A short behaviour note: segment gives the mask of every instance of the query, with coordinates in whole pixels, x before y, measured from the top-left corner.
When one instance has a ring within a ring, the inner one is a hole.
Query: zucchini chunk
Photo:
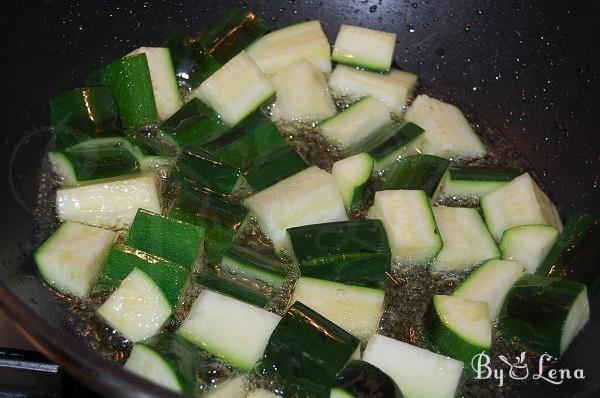
[[[196,277],[196,281],[202,286],[211,291],[225,295],[237,300],[262,308],[265,308],[270,302],[274,295],[273,291],[269,292],[268,289],[262,288],[259,283],[250,281],[243,278],[238,278],[234,275],[230,275],[226,272],[218,272],[216,269],[208,268],[203,270],[200,275]]]
[[[55,146],[58,152],[85,140],[109,136],[120,135],[120,125],[116,108],[111,89],[107,87],[82,87],[65,92],[52,98],[50,102],[50,115]]]
[[[333,177],[325,171],[313,166],[289,177],[245,199],[243,203],[255,216],[262,230],[271,240],[278,251],[289,249],[286,237],[286,229],[297,226],[336,221],[343,221],[348,219],[344,208],[343,201]]]
[[[262,283],[268,285],[275,290],[279,290],[284,282],[287,266],[282,262],[258,253],[248,248],[234,244],[224,255],[220,265],[220,269],[238,278],[243,278],[247,280]]]
[[[383,280],[391,265],[391,254],[389,244],[381,220],[358,220],[356,221],[345,221],[311,225],[291,228],[287,230],[293,251],[293,256],[297,262],[302,276],[306,276],[335,281],[359,282]]]
[[[205,144],[218,138],[224,134],[230,131],[230,127],[226,125],[216,112],[196,98],[193,98],[159,126],[159,130],[164,136],[169,138],[173,145],[180,148],[193,147],[197,148]]]
[[[240,375],[234,377],[226,382],[218,385],[214,388],[203,393],[201,397],[208,398],[247,398],[247,391],[249,382],[247,375]]]
[[[466,364],[466,372],[472,375],[477,371],[471,367],[473,357],[479,353],[484,352],[489,355],[491,351],[492,333],[492,325],[489,319],[489,310],[486,302],[468,300],[457,296],[434,295],[428,311],[428,317],[430,321],[430,328],[431,337],[435,351],[461,361]]]
[[[215,155],[200,149],[187,149],[182,152],[176,163],[176,169],[179,175],[186,183],[197,185],[217,194],[227,196],[240,189],[242,184],[241,177],[241,170],[228,162],[219,160]]]
[[[501,187],[523,173],[513,168],[503,168],[472,166],[450,165],[443,177],[433,198],[434,202],[440,199],[471,199],[479,202],[480,197]]]
[[[341,25],[334,46],[332,54],[332,60],[339,63],[352,65],[378,71],[389,71],[393,59],[393,55],[396,42],[396,34],[355,26],[345,25]]]
[[[455,106],[424,95],[419,95],[413,102],[405,115],[405,120],[421,126],[425,131],[424,136],[423,153],[452,159],[475,158],[483,156],[488,152],[461,111]]]
[[[417,81],[417,76],[411,73],[395,69],[392,69],[388,74],[384,74],[357,69],[349,66],[338,64],[331,75],[328,82],[329,86],[337,98],[355,101],[366,96],[370,96],[382,102],[395,112],[399,113],[403,112],[406,107],[407,99],[411,96]]]
[[[388,134],[391,126],[390,107],[372,97],[364,97],[362,99],[332,118],[326,120],[320,125],[320,129],[325,138],[340,149],[346,155],[350,155],[362,151],[368,151],[373,145],[372,143],[384,135]]]
[[[234,5],[211,26],[200,35],[197,40],[219,63],[224,64],[239,53],[256,40],[265,34],[270,29],[266,21],[250,11]]]
[[[443,158],[431,155],[412,155],[392,164],[388,171],[384,172],[381,190],[424,190],[429,197],[433,196],[437,186],[449,164],[449,161]]]
[[[336,375],[348,361],[359,346],[359,340],[313,310],[302,303],[296,302],[288,310],[275,329],[269,340],[264,357],[260,364],[260,374],[272,374],[283,386],[283,392],[285,396],[308,396],[318,398],[328,398],[330,389],[334,384]]]
[[[286,144],[262,157],[255,163],[243,172],[243,176],[245,184],[253,192],[258,192],[307,168],[307,164],[301,156],[291,146]]]
[[[146,53],[124,57],[92,73],[88,78],[88,84],[95,86],[108,86],[112,91],[117,110],[124,127],[128,128],[142,126],[157,122],[159,118],[156,106],[148,61]]]
[[[118,286],[134,269],[138,269],[146,274],[150,278],[154,280],[157,288],[161,290],[163,295],[168,301],[173,308],[177,307],[182,299],[189,282],[192,271],[191,267],[182,265],[123,244],[119,243],[113,246],[109,252],[99,278],[94,289],[98,291],[108,290]]]
[[[201,146],[207,151],[212,153],[220,159],[245,170],[269,156],[275,151],[288,145],[276,125],[272,122],[259,111],[257,111],[247,117],[241,122],[233,128],[225,135]]]
[[[197,378],[199,373],[206,370],[206,364],[200,355],[198,349],[177,335],[165,334],[160,334],[148,340],[134,344],[132,351],[124,365],[124,368],[152,382],[177,392],[191,394],[195,393],[198,383]]]
[[[481,197],[481,206],[487,226],[496,240],[500,241],[505,230],[518,226],[538,224],[550,225],[562,230],[562,224],[555,206],[542,190],[538,186],[528,173],[524,173],[501,187]]]
[[[275,74],[271,79],[276,90],[276,101],[272,108],[272,119],[277,120],[281,119],[288,121],[314,122],[330,118],[336,114],[336,108],[323,75],[310,61],[303,59],[298,62],[286,67]]]
[[[209,291],[202,291],[193,304],[191,310],[178,331],[182,337],[215,356],[225,360],[241,370],[246,371],[252,370],[257,362],[262,357],[270,337],[280,320],[280,316],[221,294]]]
[[[342,283],[303,276],[296,282],[291,302],[301,302],[319,313],[357,338],[365,340],[376,333],[383,310],[385,291],[380,289],[349,285]]]
[[[374,162],[369,153],[361,153],[335,162],[332,169],[332,174],[334,177],[346,208],[350,212],[354,212],[364,205],[367,198],[368,190],[367,192],[368,184],[373,170]]]
[[[376,398],[403,398],[402,394],[395,382],[385,373],[375,366],[364,361],[358,360],[351,360],[336,377],[335,385],[331,392],[330,398],[363,398],[367,397]]]
[[[224,122],[231,126],[235,125],[258,108],[274,94],[275,90],[269,79],[264,76],[252,59],[246,52],[243,51],[230,60],[200,85],[192,94],[211,107],[220,115]]]
[[[390,137],[389,137],[368,152],[375,161],[375,169],[378,173],[383,174],[388,170],[399,160],[408,156],[419,154],[422,146],[424,129],[411,122],[405,122],[398,126]]]
[[[590,296],[597,292],[600,285],[600,273],[597,266],[600,258],[600,246],[597,241],[600,234],[600,217],[587,214],[576,214],[571,217],[554,245],[538,269],[537,274],[562,278],[587,284]]]
[[[168,217],[142,209],[139,209],[137,213],[125,242],[128,245],[163,258],[188,267],[191,269],[200,261],[202,254],[204,235],[204,229],[199,226]]]
[[[552,247],[558,236],[559,232],[557,228],[547,225],[525,225],[514,227],[504,231],[499,247],[502,253],[502,258],[506,260],[518,262],[524,266],[526,272],[535,273],[537,269],[545,258]]]
[[[217,61],[194,37],[178,32],[171,32],[160,46],[169,48],[171,55],[178,84],[183,91],[188,92],[192,90],[198,86],[211,75],[219,69],[220,65]]]
[[[319,21],[313,20],[292,25],[269,33],[259,39],[249,46],[246,50],[262,72],[268,75],[272,75],[285,68],[303,59],[307,59],[316,66],[318,70],[325,74],[331,73],[330,45]]]
[[[572,341],[585,325],[589,319],[589,305],[586,286],[580,283],[556,278],[552,278],[526,273],[516,282],[508,294],[502,308],[498,327],[505,339],[516,338],[526,347],[557,356],[563,354]]]
[[[203,227],[205,248],[204,258],[213,264],[218,263],[222,255],[226,251],[237,236],[248,215],[248,211],[242,206],[230,203],[222,197],[208,191],[195,189],[185,185],[179,192],[175,201],[169,212],[170,217]]]
[[[523,274],[523,267],[519,264],[513,262],[501,260],[490,260],[483,264],[455,289],[453,295],[469,300],[485,302],[488,304],[489,318],[491,322],[495,322],[497,319],[507,294],[513,285]]]
[[[476,209],[437,206],[432,209],[443,243],[443,247],[432,264],[432,269],[438,271],[448,271],[461,272],[471,268],[480,263],[500,256],[500,252],[481,217]]]
[[[438,232],[437,227],[427,195],[424,191],[408,190],[376,191],[373,207],[368,210],[368,219],[381,219],[390,244],[393,260],[397,262],[423,265],[436,256],[443,246],[442,240]]]
[[[56,205],[58,213],[60,219],[74,221],[96,226],[119,229],[131,225],[139,207],[154,212],[161,212],[159,192],[155,175],[136,175],[119,177],[114,179],[93,181],[86,185],[59,189],[56,194]]]
[[[363,360],[375,366],[388,375],[394,380],[406,398],[418,398],[422,397],[435,398],[452,398],[456,396],[463,372],[463,363],[457,360],[387,337],[380,335],[375,335],[369,341],[363,354]]]
[[[83,298],[88,296],[97,278],[105,258],[116,237],[115,232],[70,221],[65,221],[35,252],[34,257],[37,267],[44,280],[54,288],[65,294]]]
[[[134,56],[140,54],[145,54],[147,59],[152,85],[156,108],[158,115],[161,120],[167,119],[172,115],[184,104],[180,93],[170,52],[168,48],[160,47],[141,47],[131,52],[126,56]]]
[[[141,341],[156,335],[167,321],[172,312],[172,305],[157,284],[156,280],[152,278],[145,272],[135,267],[128,276],[123,280],[119,286],[97,310],[97,315],[131,342]]]

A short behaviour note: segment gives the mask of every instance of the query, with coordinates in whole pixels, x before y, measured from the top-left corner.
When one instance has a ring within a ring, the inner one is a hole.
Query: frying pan
[[[417,73],[421,80],[420,90],[453,102],[461,108],[480,131],[488,131],[498,142],[511,148],[511,157],[522,159],[558,205],[563,219],[576,210],[598,213],[599,194],[600,66],[597,41],[600,35],[600,2],[409,0],[399,1],[339,0],[307,1],[257,1],[242,2],[277,28],[305,19],[319,19],[332,42],[341,23],[362,25],[399,33],[395,59],[399,67]],[[175,395],[124,372],[116,362],[106,361],[75,329],[85,327],[85,322],[75,325],[66,304],[42,284],[31,257],[41,238],[34,210],[39,186],[39,174],[49,135],[48,101],[53,95],[84,83],[87,73],[141,45],[157,45],[172,30],[197,33],[237,2],[228,0],[147,2],[130,0],[126,2],[3,2],[0,17],[2,78],[1,137],[0,157],[5,167],[1,183],[2,221],[0,225],[0,302],[38,349],[93,389],[106,396],[147,397]],[[592,320],[562,359],[566,367],[584,369],[586,380],[569,380],[558,386],[547,383],[528,384],[519,392],[519,396],[598,396],[600,389],[600,313],[597,302],[592,303]]]

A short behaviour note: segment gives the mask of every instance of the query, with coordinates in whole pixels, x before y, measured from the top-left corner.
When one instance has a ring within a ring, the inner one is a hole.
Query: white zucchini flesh
[[[486,302],[488,305],[490,321],[494,323],[497,319],[507,294],[510,289],[513,285],[523,274],[523,267],[515,262],[500,260],[490,260],[483,264],[468,277],[452,294],[469,300]]]
[[[156,335],[167,321],[172,312],[172,307],[161,290],[156,284],[153,279],[140,269],[136,268],[122,281],[119,286],[97,310],[97,314],[105,321],[129,340],[133,342],[141,341]]]
[[[85,185],[74,187],[59,189],[56,194],[56,206],[59,217],[63,221],[68,220],[96,226],[119,229],[131,225],[138,209],[143,209],[157,213],[161,212],[159,192],[155,175],[151,174],[142,174],[97,181],[93,181]]]
[[[395,381],[405,398],[455,398],[463,371],[463,362],[437,354],[421,348],[380,335],[375,335],[369,341],[364,351],[362,360],[370,363],[380,369]]]
[[[438,206],[432,209],[444,245],[431,265],[433,271],[449,271],[462,272],[486,260],[499,257],[500,253],[493,238],[490,234],[484,222],[476,209]]]
[[[444,325],[448,329],[466,343],[472,345],[490,349],[492,340],[492,326],[489,317],[488,303],[484,302],[469,300],[456,296],[438,295],[434,295],[433,300],[435,307],[437,313]]]
[[[412,190],[389,190],[376,192],[373,206],[368,210],[368,218],[381,220],[390,243],[393,259],[397,262],[422,265],[436,256],[442,247],[442,239],[437,232],[437,227],[427,195],[424,191]]]
[[[135,344],[129,357],[125,363],[124,368],[138,375],[164,387],[177,392],[182,392],[182,387],[177,375],[173,368],[169,363],[165,361],[163,357],[153,349],[143,344]]]
[[[273,119],[293,120],[304,122],[314,122],[329,118],[336,114],[336,108],[324,76],[313,64],[305,59],[289,66],[275,74],[271,79],[276,91],[276,101],[272,109]]]
[[[316,167],[312,166],[277,183],[245,199],[243,203],[255,216],[262,230],[271,240],[278,251],[290,249],[287,238],[286,229],[293,227],[314,224],[348,220],[342,198],[332,175]]]
[[[141,54],[146,54],[151,80],[155,102],[159,118],[165,120],[175,113],[183,104],[170,52],[169,48],[155,47],[141,47],[126,55],[131,56]]]
[[[587,289],[585,287],[577,297],[573,303],[565,321],[561,338],[560,346],[561,354],[564,353],[570,344],[583,328],[590,318],[590,310]]]
[[[335,116],[325,121],[319,126],[322,133],[332,144],[336,146],[346,154],[350,154],[362,144],[377,135],[382,129],[391,124],[390,108],[382,102],[372,97],[365,97],[355,103]]]
[[[376,333],[383,310],[385,292],[380,289],[349,285],[342,283],[307,277],[300,277],[295,286],[291,303],[298,301],[306,305],[359,339],[366,340]]]
[[[338,64],[331,75],[328,83],[335,96],[339,98],[344,98],[353,101],[357,100],[365,96],[370,96],[384,103],[396,113],[402,112],[406,106],[407,99],[411,96],[417,81],[417,76],[411,73],[395,69],[393,69],[387,74],[361,70],[344,65]]]
[[[368,183],[372,173],[374,165],[374,159],[367,153],[360,153],[335,162],[332,168],[332,173],[342,197],[346,209],[350,209],[354,201],[354,197],[356,190]]]
[[[202,397],[209,398],[247,398],[246,394],[248,386],[248,379],[246,375],[241,375],[233,378],[224,383],[219,385],[213,389],[209,390],[202,394]]]
[[[392,63],[394,50],[396,42],[396,34],[362,27],[347,25],[341,25],[339,32],[336,38],[332,55],[332,60],[336,62],[358,66],[379,71],[385,71],[389,69]]]
[[[246,52],[242,51],[219,69],[194,90],[193,94],[206,104],[210,106],[220,115],[224,122],[230,125],[235,125],[259,107],[274,94],[275,90],[270,80],[264,76],[252,59]]]
[[[115,232],[70,221],[65,221],[36,251],[34,255],[35,261],[44,280],[52,286],[63,293],[83,298],[88,296],[99,273],[100,269],[107,254],[117,236]]]
[[[61,185],[68,186],[72,186],[77,184],[78,180],[75,171],[71,162],[65,157],[63,153],[59,152],[48,152],[48,157],[51,163],[53,171],[55,172],[58,177],[59,181],[61,181]]]
[[[503,259],[520,263],[525,267],[525,271],[531,273],[535,273],[540,264],[542,263],[558,238],[559,232],[557,228],[547,225],[525,225],[512,228],[504,231],[500,245]]]
[[[505,230],[518,226],[538,224],[550,225],[562,230],[562,224],[556,208],[544,192],[538,186],[528,173],[524,173],[501,187],[481,197],[481,205],[485,220],[490,231],[496,240],[500,241]]]
[[[279,396],[270,391],[262,389],[260,389],[249,392],[246,398],[278,398]]]
[[[271,334],[282,317],[257,307],[215,292],[206,290],[201,292],[193,304],[191,310],[178,331],[179,334],[187,340],[217,357],[222,358],[241,370],[247,371],[251,370],[262,356]]]
[[[340,388],[335,388],[331,389],[329,398],[356,398],[355,396]]]
[[[331,70],[330,47],[328,40],[322,29],[320,22],[316,20],[312,20],[293,25],[268,33],[249,46],[246,50],[259,67],[262,72],[268,75],[273,75],[284,68],[305,58],[315,65],[322,73],[329,74]]]
[[[488,152],[461,111],[455,106],[424,95],[419,95],[412,103],[405,115],[405,120],[412,122],[422,127],[425,131],[423,149],[424,153],[452,159],[475,158],[483,156]]]

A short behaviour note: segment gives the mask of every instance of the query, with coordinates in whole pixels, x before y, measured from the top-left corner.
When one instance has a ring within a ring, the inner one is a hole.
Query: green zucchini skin
[[[240,280],[234,277],[225,275],[212,270],[206,270],[196,278],[198,283],[208,289],[231,297],[255,306],[263,308],[269,303],[273,296],[265,291],[255,286],[247,281]]]
[[[247,47],[254,41],[262,36],[269,30],[269,26],[264,20],[253,13],[236,6],[229,9],[229,11],[219,18],[216,22],[197,38],[198,43],[208,50],[211,55],[221,64],[225,63]]]
[[[125,57],[115,61],[94,72],[88,78],[89,85],[108,86],[112,91],[118,112],[124,127],[135,127],[154,123],[159,120],[154,97],[150,73],[145,53],[137,55]]]
[[[143,209],[139,209],[130,230],[125,243],[130,246],[185,266],[193,269],[201,256],[204,237],[204,229],[196,225],[160,215]]]
[[[54,140],[56,149],[61,150],[88,139],[119,135],[121,134],[120,123],[115,102],[110,87],[82,87],[65,92],[52,98],[50,102],[50,114]]]
[[[422,190],[426,192],[429,197],[432,197],[437,187],[449,164],[448,160],[443,158],[431,155],[415,155],[407,157],[400,162],[396,162],[384,176],[381,190]]]
[[[284,281],[288,266],[280,261],[256,252],[246,247],[238,245],[232,245],[224,256],[220,266],[221,270],[229,273],[239,278],[240,277],[255,281],[260,281],[267,284],[276,289],[280,288]]]
[[[512,180],[516,177],[522,174],[522,171],[513,168],[503,167],[488,167],[456,165],[453,165],[448,168],[452,180],[469,181],[485,181],[504,182],[508,182]]]
[[[570,219],[554,245],[538,269],[536,273],[540,275],[545,275],[562,278],[583,283],[587,285],[590,296],[597,294],[600,287],[600,274],[598,267],[600,260],[600,217],[587,214],[575,214]]]
[[[243,177],[247,185],[253,192],[257,192],[270,186],[309,167],[302,157],[290,146],[286,144],[264,156],[257,162],[243,172]]]
[[[573,303],[580,294],[586,290],[585,285],[576,282],[560,279],[525,273],[513,286],[507,295],[500,314],[498,328],[505,339],[517,338],[526,347],[557,356],[561,354],[561,341],[564,325]]]
[[[283,385],[285,396],[291,396],[324,398],[329,396],[329,392],[335,381],[336,374],[341,370],[359,346],[359,340],[300,302],[296,302],[288,310],[271,335],[263,359],[260,363],[260,374],[273,374]]]
[[[232,164],[243,169],[247,169],[274,151],[287,145],[286,141],[274,123],[265,116],[259,111],[257,111],[247,117],[234,127],[225,135],[202,146],[203,149],[214,154],[221,160]]]
[[[159,130],[168,137],[169,135],[180,148],[189,147],[200,147],[204,144],[218,138],[230,130],[229,126],[224,123],[216,112],[196,98],[193,98],[168,119],[159,125]]]
[[[217,194],[226,196],[231,194],[240,184],[241,169],[227,162],[221,160],[213,154],[199,149],[188,149],[182,152],[176,163],[176,169],[180,178],[189,183],[195,184]]]
[[[166,37],[160,47],[166,47],[170,50],[179,87],[187,91],[191,91],[198,86],[211,75],[221,66],[213,56],[193,37],[180,32],[173,32]]]
[[[205,253],[204,258],[213,264],[217,263],[236,237],[238,232],[248,215],[248,210],[243,206],[230,203],[222,197],[211,192],[188,186],[184,186],[180,191],[174,203],[169,212],[170,217],[203,227],[205,231]]]
[[[397,161],[399,157],[413,154],[419,145],[417,144],[425,130],[414,123],[408,122],[403,122],[395,131],[392,135],[373,149],[368,152],[375,160],[375,168],[380,171],[384,171],[393,165]]]
[[[391,252],[382,222],[374,219],[370,220],[345,221],[311,225],[291,228],[287,230],[300,270],[300,275],[335,281],[356,282],[379,281],[384,279],[391,266]]]
[[[187,394],[194,394],[197,390],[199,378],[205,381],[209,381],[209,364],[196,347],[177,334],[170,334],[162,333],[141,342],[135,344],[147,347],[155,352],[170,366],[177,376],[181,389],[180,393]]]
[[[393,380],[385,373],[375,366],[367,362],[359,360],[352,360],[346,365],[342,371],[337,374],[334,388],[343,390],[348,396],[356,398],[403,398],[401,391]]]
[[[123,244],[117,243],[109,252],[103,268],[95,288],[96,291],[108,290],[116,287],[136,268],[140,269],[148,275],[156,284],[163,293],[173,308],[177,307],[186,289],[191,272],[190,268],[150,254]]]

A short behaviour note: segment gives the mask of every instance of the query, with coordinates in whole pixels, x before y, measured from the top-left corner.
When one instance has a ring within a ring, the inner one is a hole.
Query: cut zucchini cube
[[[505,168],[450,165],[443,177],[433,198],[434,201],[441,199],[461,199],[474,200],[478,203],[480,197],[504,185],[522,173],[518,170],[511,168]]]
[[[192,306],[191,310],[178,331],[182,337],[215,356],[227,361],[239,369],[245,371],[250,371],[262,357],[270,337],[282,317],[265,310],[217,293],[209,291],[202,291]]]
[[[176,164],[176,168],[179,177],[183,179],[186,183],[195,185],[220,195],[228,196],[240,189],[242,185],[241,174],[241,169],[225,161],[219,160],[217,156],[201,149],[187,149],[181,153]]]
[[[279,148],[267,154],[254,164],[243,172],[243,177],[245,185],[253,192],[258,192],[307,168],[307,164],[301,156],[288,144]]]
[[[376,333],[383,310],[385,292],[381,289],[369,288],[302,276],[296,283],[291,301],[292,303],[298,301],[303,303],[359,339],[365,340]]]
[[[368,218],[382,220],[390,245],[394,262],[424,265],[436,256],[443,246],[442,240],[438,232],[437,227],[427,195],[424,191],[408,190],[376,191],[373,207],[368,210]]]
[[[368,152],[375,161],[375,168],[378,173],[384,174],[398,161],[403,158],[420,153],[422,145],[424,129],[411,122],[405,122],[398,126],[390,137],[385,140]]]
[[[555,206],[546,195],[538,186],[528,173],[524,173],[501,187],[481,197],[481,205],[487,226],[496,240],[500,241],[505,230],[518,226],[538,224],[550,225],[562,230],[562,224]]]
[[[525,225],[508,229],[504,232],[499,246],[502,253],[503,259],[520,263],[525,267],[525,271],[534,274],[545,258],[558,238],[559,232],[557,228],[547,225]]]
[[[429,197],[433,196],[437,186],[449,164],[449,161],[443,158],[431,155],[413,155],[393,163],[383,175],[383,181],[381,185],[381,190],[424,190]]]
[[[344,208],[343,201],[333,177],[325,171],[313,166],[289,177],[245,199],[243,203],[256,217],[261,229],[271,240],[277,250],[290,249],[286,236],[286,229],[297,226],[336,221],[343,221],[348,219]]]
[[[389,70],[393,59],[393,55],[396,42],[396,34],[355,26],[345,25],[341,25],[334,46],[332,57],[333,61],[378,71],[385,71]]]
[[[378,368],[367,362],[359,360],[351,360],[336,377],[336,382],[334,387],[331,391],[330,398],[350,398],[363,397],[366,390],[372,397],[403,398],[402,394],[395,382],[386,374]]]
[[[406,398],[418,398],[422,397],[435,398],[454,398],[457,394],[463,371],[463,362],[387,337],[380,335],[375,335],[369,341],[363,354],[363,360],[379,368],[394,380]]]
[[[202,397],[209,398],[247,398],[246,392],[247,393],[249,381],[247,375],[241,375],[233,378],[229,380],[224,383],[218,385],[214,388],[203,393]]]
[[[70,221],[66,221],[35,251],[34,258],[41,275],[48,284],[65,294],[84,298],[88,296],[97,278],[104,260],[109,250],[116,238],[115,232]]]
[[[443,243],[443,247],[433,262],[432,269],[438,271],[448,271],[461,272],[469,269],[487,260],[499,257],[500,253],[477,209],[437,206],[432,209]]]
[[[342,196],[347,211],[353,212],[359,209],[366,202],[368,191],[368,185],[373,169],[374,161],[368,153],[361,153],[335,162],[332,169],[332,174],[336,181],[339,190]]]
[[[220,115],[224,122],[232,126],[239,122],[257,109],[274,94],[275,90],[269,79],[264,76],[252,59],[246,52],[242,51],[224,65],[206,80],[193,92],[195,96],[211,107]]]

